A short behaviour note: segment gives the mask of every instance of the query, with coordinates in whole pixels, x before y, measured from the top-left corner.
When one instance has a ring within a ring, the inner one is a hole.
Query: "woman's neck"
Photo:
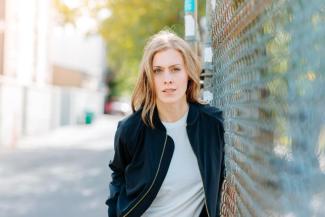
[[[158,103],[157,101],[157,107],[160,120],[166,122],[174,122],[178,120],[188,111],[189,107],[188,103],[186,101],[182,103],[172,104],[168,104]]]

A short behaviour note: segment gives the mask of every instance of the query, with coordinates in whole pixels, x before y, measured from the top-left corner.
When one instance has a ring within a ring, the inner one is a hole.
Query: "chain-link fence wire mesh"
[[[325,216],[325,48],[325,0],[206,0],[211,25],[209,26],[213,50],[213,76],[204,82],[213,84],[207,88],[215,95],[212,104],[224,110],[226,147],[225,152],[226,178],[223,187],[221,210],[222,216],[321,216]]]

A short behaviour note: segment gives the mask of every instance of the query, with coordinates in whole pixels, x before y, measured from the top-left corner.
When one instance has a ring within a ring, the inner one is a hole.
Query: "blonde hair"
[[[156,96],[153,78],[153,59],[156,53],[169,49],[175,49],[180,53],[183,59],[186,71],[187,71],[189,79],[186,92],[186,98],[188,102],[196,102],[200,103],[204,102],[200,98],[200,79],[201,65],[197,55],[192,50],[190,46],[181,38],[171,31],[163,30],[152,36],[148,41],[145,47],[139,70],[139,76],[134,90],[132,96],[131,103],[133,112],[142,107],[141,117],[145,124],[154,128],[153,119],[154,110],[156,105]]]

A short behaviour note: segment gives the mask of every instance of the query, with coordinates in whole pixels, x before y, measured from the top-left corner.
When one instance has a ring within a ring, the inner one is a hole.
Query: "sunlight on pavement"
[[[103,217],[107,216],[107,208],[105,203],[108,193],[108,185],[110,178],[110,172],[108,166],[109,161],[113,155],[112,147],[117,121],[122,117],[103,116],[95,121],[94,124],[87,126],[78,126],[61,128],[51,133],[37,137],[26,138],[20,142],[17,149],[13,150],[7,150],[0,153],[0,216],[9,217],[55,217],[59,216],[68,217],[80,216],[81,217]]]

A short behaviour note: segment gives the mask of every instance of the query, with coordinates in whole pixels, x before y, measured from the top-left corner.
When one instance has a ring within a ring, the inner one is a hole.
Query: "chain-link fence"
[[[214,95],[212,103],[224,111],[226,151],[226,180],[224,184],[221,212],[223,216],[325,216],[325,51],[325,0],[206,0],[209,17],[210,34],[213,51],[213,76],[205,78],[207,83],[213,83],[208,88]]]

